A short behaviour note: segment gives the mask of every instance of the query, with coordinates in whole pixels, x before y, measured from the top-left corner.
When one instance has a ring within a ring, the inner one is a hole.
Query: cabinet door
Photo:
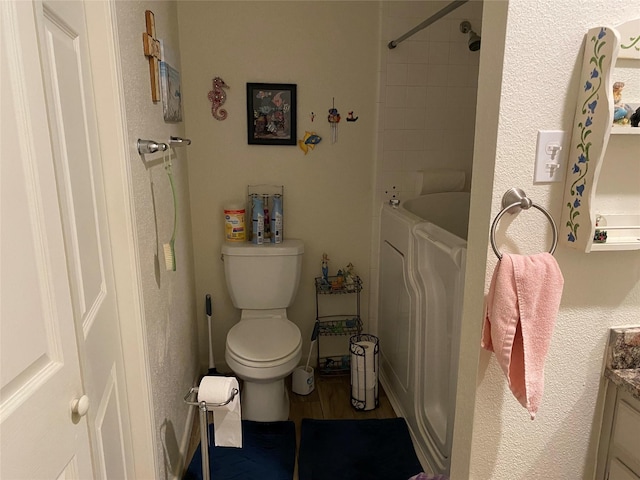
[[[612,456],[609,479],[611,477],[611,473],[613,466],[613,460],[618,459],[627,467],[637,475],[640,474],[640,434],[640,402],[624,391],[619,392],[614,427],[612,435],[610,455]]]
[[[609,471],[608,480],[640,480],[640,477],[635,474],[616,458],[611,460]]]

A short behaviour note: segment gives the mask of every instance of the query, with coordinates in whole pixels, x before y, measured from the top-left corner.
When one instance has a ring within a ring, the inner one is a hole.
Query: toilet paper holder
[[[202,476],[203,480],[210,480],[209,459],[209,448],[211,443],[209,439],[208,416],[207,412],[217,408],[225,406],[232,402],[240,390],[233,388],[230,396],[226,401],[219,403],[208,403],[204,401],[198,402],[197,399],[198,387],[191,387],[188,393],[185,395],[184,400],[187,405],[199,407],[200,417],[201,451],[202,465]]]
[[[212,403],[193,401],[195,397],[197,400],[197,394],[199,390],[199,387],[191,387],[188,393],[185,395],[184,400],[187,405],[196,406],[202,409],[204,405],[204,410],[211,410],[209,409],[225,406],[229,404],[235,397],[239,393],[238,389],[234,388],[232,390],[231,395],[226,401],[219,403]]]

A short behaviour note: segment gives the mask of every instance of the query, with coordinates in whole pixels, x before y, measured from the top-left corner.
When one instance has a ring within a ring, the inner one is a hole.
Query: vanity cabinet
[[[622,101],[635,111],[640,105],[640,18],[615,27],[598,27],[591,29],[587,33],[571,142],[569,149],[559,241],[568,247],[587,252],[613,250],[640,250],[640,127],[613,124],[614,112],[613,84],[623,82]]]
[[[607,381],[607,390],[605,400],[605,406],[600,441],[596,480],[640,480],[640,401],[623,388],[616,386],[612,381]]]

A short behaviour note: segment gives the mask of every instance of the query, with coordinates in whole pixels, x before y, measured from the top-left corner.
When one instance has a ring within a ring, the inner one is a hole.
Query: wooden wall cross
[[[149,67],[151,87],[152,99],[154,103],[160,101],[159,68],[159,61],[162,60],[160,50],[160,43],[155,37],[155,20],[153,12],[149,10],[145,10],[146,31],[143,35],[143,39],[144,55],[148,57],[149,61]]]

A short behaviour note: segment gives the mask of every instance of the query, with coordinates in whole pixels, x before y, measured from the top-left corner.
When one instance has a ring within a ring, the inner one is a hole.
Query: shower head
[[[470,51],[479,51],[481,44],[481,37],[475,32],[472,29],[470,22],[466,21],[460,22],[460,31],[465,34],[468,33],[469,35],[468,47]]]

